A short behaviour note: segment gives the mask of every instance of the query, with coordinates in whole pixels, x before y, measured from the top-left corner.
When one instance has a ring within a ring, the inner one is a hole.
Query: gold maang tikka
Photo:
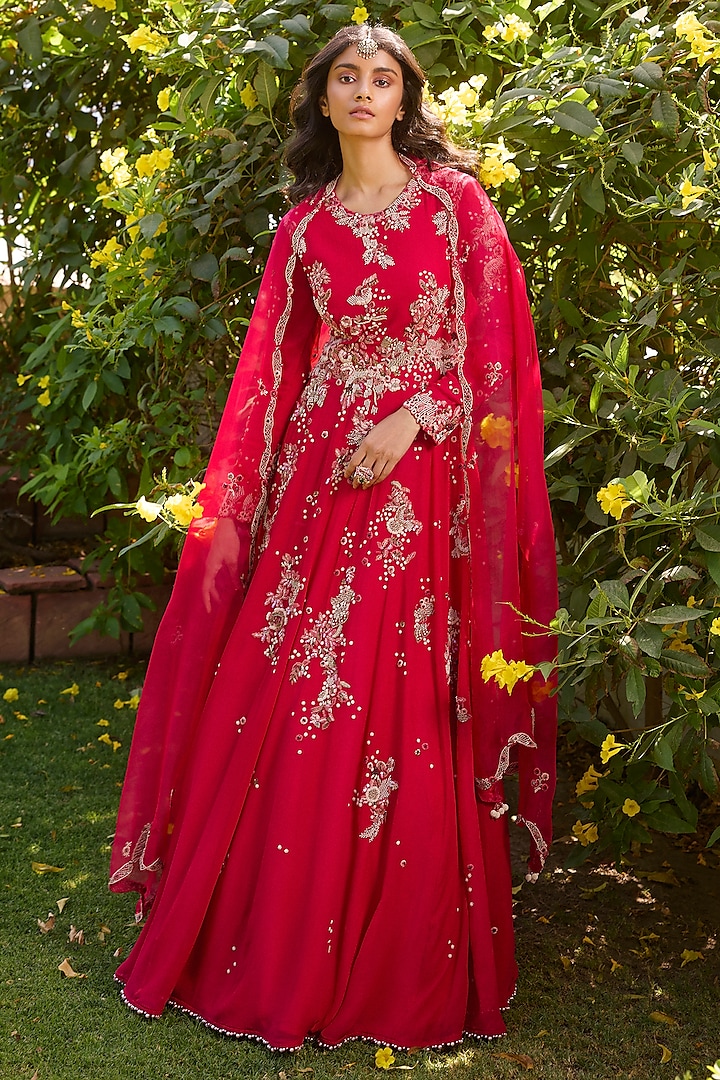
[[[373,38],[370,25],[366,22],[363,27],[363,36],[357,41],[356,50],[360,58],[368,60],[374,58],[380,47],[378,42]]]

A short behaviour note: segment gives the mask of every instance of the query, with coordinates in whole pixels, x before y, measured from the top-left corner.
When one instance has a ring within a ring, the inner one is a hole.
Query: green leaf
[[[665,667],[680,674],[700,678],[708,678],[712,677],[712,671],[698,654],[676,649],[664,649],[661,654],[661,660]]]
[[[576,101],[571,100],[564,102],[555,110],[551,114],[552,121],[558,126],[584,138],[590,137],[602,130],[601,125],[594,114],[584,105]]]
[[[587,438],[596,434],[596,428],[579,425],[577,427],[573,427],[570,434],[557,446],[552,449],[546,456],[544,464],[547,470],[563,458],[580,443]]]
[[[664,640],[664,636],[658,626],[650,625],[639,623],[636,627],[634,633],[634,637],[641,651],[647,655],[659,660],[662,651]]]
[[[706,849],[712,847],[720,838],[720,826],[718,826],[712,833],[710,837],[706,846]]]
[[[644,617],[644,622],[662,625],[680,623],[687,621],[693,621],[711,613],[711,609],[700,608],[696,607],[692,608],[680,605],[671,605],[659,608]]]
[[[626,141],[621,145],[620,152],[625,159],[632,164],[638,165],[643,160],[644,148],[641,143],[633,141]]]
[[[712,552],[708,552],[706,555],[706,560],[708,571],[716,584],[720,587],[720,553]]]
[[[32,15],[21,29],[15,32],[15,36],[18,42],[24,51],[28,56],[32,64],[36,65],[42,61],[43,53],[43,46],[41,29],[37,18]]]
[[[705,551],[714,552],[720,552],[720,526],[716,526],[711,525],[704,528],[695,526],[694,530],[695,536],[699,544]]]
[[[619,608],[624,611],[628,611],[630,606],[629,592],[625,584],[617,580],[597,581],[596,584],[597,588],[605,596],[612,607]]]
[[[674,757],[672,748],[668,742],[664,737],[660,737],[653,747],[651,755],[654,761],[663,769],[669,772],[674,772]]]
[[[671,94],[663,89],[654,99],[652,104],[651,113],[652,120],[667,131],[674,136],[677,134],[680,120],[678,110],[672,98]]]
[[[625,688],[627,699],[631,706],[634,716],[638,716],[645,702],[646,688],[644,677],[638,668],[633,667],[628,671],[625,682]]]
[[[207,281],[211,281],[218,270],[218,261],[215,255],[211,252],[207,252],[201,256],[190,264],[190,270],[193,276],[197,279]]]
[[[92,382],[88,383],[83,394],[81,405],[83,410],[86,411],[93,402],[98,392],[99,386],[97,381],[93,380]]]
[[[279,93],[279,89],[274,69],[264,62],[260,62],[257,75],[253,81],[253,85],[260,104],[267,112],[271,112]]]
[[[551,205],[548,215],[548,219],[551,226],[554,226],[561,222],[573,200],[574,192],[582,177],[579,176],[574,179],[556,196]]]
[[[634,81],[652,89],[662,89],[665,84],[663,69],[657,63],[650,61],[645,61],[632,70],[631,75]]]
[[[141,235],[148,241],[154,237],[158,229],[162,224],[165,219],[163,214],[159,213],[153,213],[142,218],[137,222]]]
[[[703,747],[700,758],[700,782],[705,792],[713,798],[717,798],[718,793],[720,793],[720,785],[715,765]]]
[[[691,833],[695,831],[695,826],[681,817],[668,805],[662,805],[646,818],[646,822],[650,827],[659,831],[673,834],[686,833]]]
[[[601,173],[598,169],[594,174],[586,176],[582,181],[579,187],[579,193],[584,202],[599,213],[605,213],[606,205]]]
[[[192,454],[188,447],[180,447],[175,453],[173,457],[174,463],[180,468],[186,468],[190,463],[192,459]]]
[[[179,317],[194,321],[200,316],[200,308],[196,302],[187,297],[176,296],[170,299],[169,303]]]
[[[125,385],[115,372],[107,368],[103,368],[101,375],[101,379],[110,390],[115,393],[121,394],[125,394]]]

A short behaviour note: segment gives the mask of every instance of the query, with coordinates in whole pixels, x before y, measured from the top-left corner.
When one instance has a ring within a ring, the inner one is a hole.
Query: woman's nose
[[[358,86],[357,90],[355,95],[356,99],[365,98],[370,99],[370,93],[369,88]]]

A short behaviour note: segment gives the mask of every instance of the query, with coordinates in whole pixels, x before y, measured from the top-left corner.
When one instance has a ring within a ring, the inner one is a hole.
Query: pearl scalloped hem
[[[217,1026],[197,1013],[170,998],[167,1005],[189,1016],[216,1033],[236,1039],[251,1039],[263,1044],[266,1048],[274,1052],[297,1052],[312,1042],[320,1049],[337,1049],[352,1041],[362,1041],[378,1046],[389,1046],[396,1050],[407,1051],[418,1047],[405,1046],[389,1040],[380,1040],[372,1036],[358,1034],[350,1036],[335,1044],[327,1043],[317,1037],[311,1036],[296,1046],[280,1047],[274,1046],[260,1035],[248,1032],[236,1032]],[[487,1035],[464,1031],[459,1039],[422,1047],[428,1050],[441,1050],[445,1048],[459,1046],[466,1037],[487,1041],[503,1038],[505,1034]],[[120,998],[130,1010],[148,1019],[159,1019],[162,1014],[148,1013],[129,1001],[126,996],[123,982],[115,974],[114,979],[121,985]],[[506,1012],[516,993],[515,989],[506,1006],[499,1009]]]

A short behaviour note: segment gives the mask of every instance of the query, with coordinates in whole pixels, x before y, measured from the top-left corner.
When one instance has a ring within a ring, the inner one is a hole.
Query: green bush
[[[527,272],[534,305],[546,390],[549,480],[560,556],[560,707],[572,741],[603,748],[580,782],[576,858],[609,845],[619,855],[649,831],[690,832],[697,827],[697,789],[718,799],[716,728],[720,711],[720,514],[718,510],[720,321],[718,229],[720,134],[717,112],[720,17],[717,4],[704,0],[681,12],[668,2],[631,11],[625,3],[598,5],[589,0],[482,4],[469,0],[401,5],[377,1],[368,12],[402,34],[428,71],[434,100],[458,139],[481,150],[481,178],[496,199]],[[336,29],[364,11],[334,3],[147,2],[141,10],[128,0],[45,0],[32,15],[18,5],[0,14],[0,98],[5,159],[0,182],[3,217],[10,237],[24,237],[30,248],[15,272],[3,328],[4,376],[0,445],[27,477],[26,490],[58,515],[87,514],[102,504],[147,495],[163,466],[173,484],[201,474],[274,227],[284,208],[279,150],[287,134],[287,100],[304,62]],[[161,572],[160,551],[147,543],[117,562],[116,551],[142,535],[134,518],[112,518],[94,556],[115,569],[119,584],[98,619],[105,629],[135,628],[141,615],[132,581],[139,571]],[[28,419],[20,431],[12,421],[20,409]]]

